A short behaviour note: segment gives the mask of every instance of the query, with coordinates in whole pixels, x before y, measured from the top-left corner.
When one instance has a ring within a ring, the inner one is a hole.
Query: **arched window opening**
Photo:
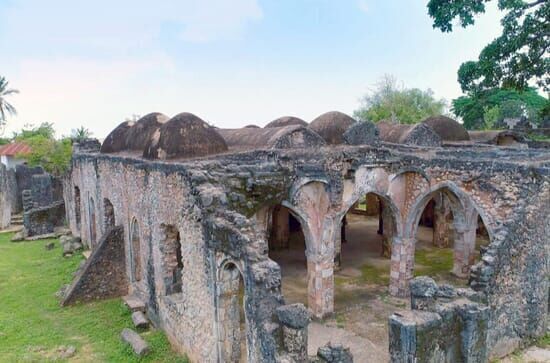
[[[89,228],[90,242],[93,247],[97,243],[96,223],[95,204],[93,198],[89,198]]]
[[[220,340],[223,362],[247,362],[246,335],[246,316],[244,308],[245,298],[245,288],[243,278],[238,268],[232,263],[227,263],[221,268],[220,277],[218,282],[219,302],[218,316],[221,327],[219,330],[221,335]]]
[[[74,210],[76,225],[78,230],[80,230],[81,226],[81,198],[80,191],[79,187],[75,186],[74,189],[74,202],[75,210]]]
[[[105,231],[115,226],[115,219],[114,208],[112,204],[109,199],[105,198],[104,199],[104,229]]]
[[[306,248],[304,235],[301,224],[288,208],[282,205],[276,205],[271,210],[270,220],[268,222],[268,235],[269,257],[273,260],[278,263],[281,268],[282,282],[281,280],[283,294],[287,303],[295,303],[299,302],[307,305],[308,298],[307,277],[307,261],[305,252]]]
[[[136,219],[134,218],[131,223],[130,241],[131,243],[131,255],[132,275],[133,281],[137,282],[142,280],[142,272],[141,259],[142,261],[141,251],[140,232],[138,223]]]
[[[182,273],[184,266],[180,236],[179,232],[175,226],[161,224],[161,230],[163,234],[163,239],[160,244],[160,247],[163,259],[163,277],[165,285],[166,293],[168,295],[182,292]]]

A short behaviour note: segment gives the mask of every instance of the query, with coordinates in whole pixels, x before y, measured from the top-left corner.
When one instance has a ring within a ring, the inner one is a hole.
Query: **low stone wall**
[[[101,239],[98,245],[86,262],[67,291],[61,304],[64,306],[80,302],[123,296],[127,294],[128,282],[126,275],[125,253],[122,227],[118,226],[109,229]]]
[[[27,235],[28,237],[39,235],[53,233],[55,227],[63,226],[65,219],[65,208],[64,201],[61,200],[44,207],[34,208],[24,212],[23,219]]]
[[[411,281],[411,304],[412,310],[396,312],[389,319],[390,349],[391,363],[412,362],[481,363],[488,361],[487,336],[489,316],[489,307],[481,302],[483,296],[470,289],[456,289],[449,285],[438,286],[430,277],[419,277]]]

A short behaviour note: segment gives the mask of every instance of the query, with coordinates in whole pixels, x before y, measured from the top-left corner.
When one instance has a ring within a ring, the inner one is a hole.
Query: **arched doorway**
[[[247,329],[245,307],[245,289],[244,280],[240,271],[234,263],[228,262],[220,267],[218,281],[218,321],[221,327],[218,330],[220,334],[220,361],[229,363],[240,362],[247,362]]]
[[[90,243],[92,247],[96,244],[97,240],[96,223],[95,204],[94,200],[91,196],[89,199],[89,229]]]
[[[110,228],[114,227],[115,225],[115,217],[114,208],[112,204],[109,199],[105,198],[104,198],[103,202],[104,206],[104,231],[106,231]]]
[[[142,266],[141,262],[142,260],[141,251],[140,232],[139,225],[136,219],[133,217],[130,227],[131,262],[132,282],[138,282],[142,280]]]
[[[280,265],[281,271],[282,281],[281,279],[282,290],[286,303],[295,303],[299,302],[308,305],[308,292],[307,269],[306,247],[304,235],[301,224],[297,217],[288,208],[280,204],[271,208],[268,218],[267,229],[269,257]]]

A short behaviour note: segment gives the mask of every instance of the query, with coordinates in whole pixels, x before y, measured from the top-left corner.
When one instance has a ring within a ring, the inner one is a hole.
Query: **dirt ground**
[[[335,272],[335,313],[322,321],[314,321],[309,328],[309,354],[314,355],[319,347],[330,341],[343,344],[350,347],[357,362],[389,362],[388,343],[388,317],[394,312],[400,309],[410,308],[408,300],[390,297],[388,291],[391,260],[381,257],[382,245],[381,236],[377,234],[378,218],[348,213],[346,235],[347,242],[342,245],[341,269]],[[287,303],[301,302],[307,306],[307,269],[305,253],[305,247],[301,233],[294,231],[291,235],[290,250],[270,252],[270,257],[281,265],[283,294]],[[453,277],[450,273],[452,266],[452,248],[439,249],[432,246],[432,229],[420,226],[418,236],[415,270],[419,274],[429,273],[439,282],[447,282],[464,285],[466,282]]]

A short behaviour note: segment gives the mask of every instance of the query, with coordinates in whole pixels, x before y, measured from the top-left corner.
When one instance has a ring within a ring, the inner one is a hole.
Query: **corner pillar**
[[[458,277],[462,278],[466,278],[469,276],[470,268],[475,262],[476,226],[468,225],[461,223],[455,223],[455,235],[453,259],[453,269],[452,273]]]
[[[308,290],[308,308],[312,311],[314,316],[318,318],[323,318],[334,311],[334,258],[333,253],[329,255],[324,255],[308,256],[307,260]]]
[[[452,227],[452,220],[453,218],[449,202],[443,194],[439,193],[435,198],[433,228],[433,245],[442,248],[449,247],[451,244],[451,238],[453,234]]]
[[[409,283],[413,276],[414,266],[414,255],[416,239],[414,238],[401,238],[393,236],[392,245],[391,261],[390,274],[390,295],[397,297],[408,297],[410,292],[409,289]]]

